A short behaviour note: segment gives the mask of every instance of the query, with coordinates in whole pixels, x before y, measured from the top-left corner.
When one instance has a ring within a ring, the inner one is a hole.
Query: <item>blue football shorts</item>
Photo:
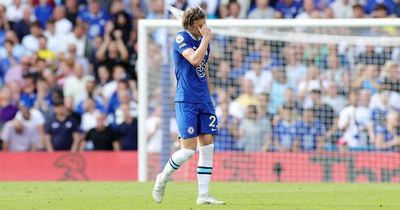
[[[201,134],[210,134],[214,135],[218,134],[218,122],[217,118],[215,114],[215,109],[212,103],[195,103],[179,102],[175,102],[176,116],[180,137],[184,139],[197,137]]]

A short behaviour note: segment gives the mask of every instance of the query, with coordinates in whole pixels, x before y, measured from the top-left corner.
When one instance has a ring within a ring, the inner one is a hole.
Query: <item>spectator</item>
[[[14,81],[19,82],[17,83],[22,84],[23,82],[23,75],[29,73],[30,63],[30,57],[27,56],[22,58],[19,65],[14,66],[7,70],[4,76],[4,80],[6,84],[10,83]]]
[[[86,23],[88,26],[87,35],[90,40],[97,36],[102,36],[104,35],[104,31],[105,25],[109,18],[107,11],[101,7],[98,0],[93,0],[89,1],[88,5],[81,10],[78,16],[78,19],[82,22]]]
[[[303,106],[302,105],[299,101],[295,91],[293,88],[287,88],[285,92],[284,93],[285,102],[284,105],[285,105],[292,108],[296,113],[301,114],[303,110]]]
[[[31,21],[33,20],[32,15],[32,11],[31,7],[28,6],[23,9],[23,15],[22,19],[13,24],[13,31],[17,34],[18,40],[22,41],[24,37],[30,34],[30,26],[31,26],[33,22]]]
[[[11,41],[12,45],[12,53],[13,57],[17,58],[18,62],[23,56],[27,55],[25,48],[21,45],[16,34],[13,30],[10,30],[6,32],[5,37],[5,42],[8,41],[6,40]],[[2,47],[0,47],[0,58],[3,58],[7,56],[7,52],[5,48],[5,46]],[[5,43],[4,43],[4,45],[7,44]]]
[[[4,43],[4,47],[3,45],[6,54],[0,61],[0,72],[1,80],[2,84],[4,82],[3,79],[6,73],[9,68],[17,66],[19,63],[18,58],[14,55],[13,51],[14,47],[14,43],[10,40],[6,40]]]
[[[29,73],[24,75],[23,74],[24,82],[24,86],[22,87],[22,91],[20,94],[20,102],[24,103],[26,106],[31,107],[33,106],[37,98],[35,90],[36,90],[35,75],[31,73]]]
[[[94,78],[93,77],[86,75],[84,75],[84,70],[82,65],[78,63],[74,63],[74,70],[73,75],[70,76],[66,78],[65,83],[63,88],[64,96],[72,96],[75,102],[76,102],[75,106],[82,99],[87,97],[87,92],[82,90],[85,90],[87,81],[91,80]]]
[[[37,146],[40,142],[39,136],[37,130],[33,127],[20,121],[15,119],[6,123],[3,128],[1,132],[1,139],[3,142],[3,151],[17,152],[36,151]]]
[[[146,121],[146,132],[148,141],[147,148],[147,152],[152,153],[161,153],[162,149],[163,142],[162,117],[162,108],[160,104],[159,104],[150,116]],[[171,143],[178,140],[179,132],[178,134],[178,129],[175,117],[171,117],[170,119],[169,126],[169,139],[167,140],[171,140]]]
[[[36,18],[39,22],[41,27],[44,28],[46,23],[51,17],[53,13],[53,9],[51,5],[49,4],[48,0],[39,0],[39,4],[35,6],[34,10]]]
[[[373,110],[377,108],[380,109],[386,108],[391,109],[400,110],[400,95],[399,93],[381,88],[379,92],[372,95],[371,100],[369,106],[370,109]]]
[[[256,0],[256,8],[251,11],[248,16],[249,19],[270,19],[274,17],[274,12],[275,12],[274,8],[270,7],[269,6],[269,0]]]
[[[68,19],[72,24],[74,26],[76,25],[76,21],[78,16],[78,0],[65,0],[65,15],[66,19]]]
[[[258,95],[259,94],[265,92],[270,92],[272,80],[273,80],[272,75],[270,71],[262,70],[261,61],[260,59],[254,59],[251,65],[251,70],[246,72],[244,77],[248,80],[251,80],[254,86],[254,93]]]
[[[228,18],[230,14],[229,13],[229,9],[227,4],[223,4],[219,6],[217,16],[220,19],[226,19]]]
[[[326,85],[326,81],[321,81],[320,71],[316,66],[312,65],[308,67],[308,70],[305,79],[304,79],[299,83],[298,87],[298,91],[299,91],[298,95],[300,99],[304,100],[304,104],[305,108],[309,108],[310,106],[310,101],[309,96],[311,91],[316,90],[322,91],[324,85]]]
[[[301,11],[302,7],[301,1],[293,0],[278,0],[276,5],[276,9],[275,16],[277,18],[292,19],[296,17]]]
[[[366,0],[365,4],[364,5],[364,11],[368,14],[372,14],[377,7],[379,8],[383,8],[382,6],[383,6],[386,7],[387,13],[390,14],[392,13],[395,6],[394,1],[392,0],[385,0],[381,1],[375,0]]]
[[[384,122],[380,123],[380,124],[375,126],[375,133],[376,137],[375,141],[375,145],[378,150],[391,151],[399,151],[400,142],[399,131],[399,116],[398,112],[389,112]]]
[[[320,15],[315,6],[314,1],[315,0],[304,0],[303,3],[303,12],[299,13],[296,17],[296,19],[304,19],[319,18],[320,16]]]
[[[235,1],[230,1],[228,5],[229,15],[227,18],[228,19],[237,19],[244,18],[244,15],[241,15],[241,5]]]
[[[370,105],[369,106],[371,110],[372,114],[372,119],[375,127],[380,125],[383,126],[388,113],[393,110],[393,108],[390,103],[390,93],[389,91],[381,90],[379,93],[374,95],[371,99]],[[376,101],[375,104],[371,104],[374,103],[374,97]]]
[[[383,65],[390,56],[385,56],[385,55],[384,51],[378,52],[372,45],[368,45],[365,47],[365,51],[361,52],[356,58],[356,63],[369,64],[377,65],[379,67]]]
[[[400,93],[400,67],[399,65],[394,63],[391,61],[387,61],[383,67],[380,76],[380,82],[384,89],[387,90],[395,92]],[[379,73],[375,72],[374,76],[375,76]]]
[[[137,101],[133,100],[133,98],[129,91],[130,90],[120,90],[118,94],[118,100],[119,104],[128,104],[130,108],[132,117],[137,118],[138,116],[138,106]],[[115,111],[111,114],[113,114],[115,118],[114,119],[117,124],[119,124],[123,122],[124,116],[122,115],[124,115],[122,110],[121,107],[119,107],[115,109]]]
[[[353,16],[353,6],[354,6],[356,2],[353,0],[335,0],[330,6],[331,9],[333,10],[334,18],[352,18]]]
[[[3,43],[5,39],[5,34],[10,28],[10,26],[6,16],[6,7],[5,7],[2,5],[0,5],[0,44],[4,44]]]
[[[353,15],[352,18],[364,18],[365,16],[365,12],[362,5],[360,4],[355,4],[354,6],[353,4],[352,11]]]
[[[258,113],[260,118],[268,118],[266,119],[270,120],[272,119],[272,115],[268,112],[268,107],[270,100],[270,95],[267,93],[262,93],[258,95],[258,98],[260,103],[260,107]]]
[[[330,141],[335,140],[336,140],[337,130],[337,118],[334,111],[332,107],[328,105],[323,103],[321,97],[321,91],[319,90],[313,90],[311,93],[311,99],[312,105],[311,109],[313,110],[315,119],[323,123],[326,130],[326,132],[324,136],[325,141],[330,140]]]
[[[146,15],[146,19],[163,19],[164,17],[164,2],[161,0],[152,0],[150,3],[150,10],[147,16]]]
[[[35,146],[36,149],[40,150],[44,150],[44,129],[45,119],[42,113],[38,110],[26,105],[27,104],[21,103],[19,105],[19,110],[15,116],[15,120],[17,120],[23,125],[30,127],[36,131],[37,139],[38,137],[37,142]]]
[[[47,117],[49,117],[51,112],[51,111],[50,107],[52,102],[51,97],[51,93],[47,81],[42,78],[38,78],[36,82],[37,93],[36,94],[36,99],[33,107],[41,112]]]
[[[119,136],[118,134],[111,126],[107,125],[106,118],[106,117],[103,113],[99,113],[96,117],[95,121],[96,125],[95,127],[89,130],[85,136],[85,140],[83,145],[89,145],[90,141],[93,146],[92,150],[97,151],[101,150],[112,151],[110,150],[116,151],[120,151],[121,148],[119,140]]]
[[[339,56],[335,53],[336,54],[332,54],[328,55],[327,60],[327,67],[328,67],[322,75],[322,79],[323,78],[326,80],[335,82],[336,84],[340,84],[342,80],[343,74],[345,74],[345,70],[341,68],[340,64],[339,63]]]
[[[219,116],[217,116],[218,120],[218,133],[219,133],[215,138],[215,150],[218,151],[223,151],[236,150],[237,148],[237,143],[239,135],[238,130],[239,126],[239,122],[237,118],[236,118],[230,114],[229,113],[229,99],[228,99],[221,102],[218,107],[219,107],[221,111]]]
[[[45,130],[46,134],[45,139],[46,148],[48,152],[56,151],[69,150],[73,152],[78,151],[79,146],[80,142],[79,125],[75,120],[71,118],[68,114],[65,106],[64,106],[62,101],[54,101],[54,108],[55,112],[53,116],[46,121],[45,126]]]
[[[271,101],[269,105],[269,113],[274,114],[276,114],[278,107],[282,106],[285,102],[284,94],[287,89],[291,87],[287,80],[286,76],[286,72],[284,70],[277,68],[276,68],[272,70],[272,73],[274,78],[273,83],[271,88],[270,97]]]
[[[67,33],[71,32],[73,26],[71,22],[66,18],[66,10],[64,6],[58,6],[54,9],[54,13],[53,17],[55,21],[55,25],[56,33],[58,35],[68,34]]]
[[[61,49],[59,41],[65,39],[65,35],[63,34],[57,34],[56,32],[55,21],[54,19],[50,19],[46,24],[46,29],[43,33],[43,34],[47,39],[47,45],[48,49],[57,54],[59,53]]]
[[[23,37],[22,41],[22,45],[23,45],[25,49],[29,50],[30,55],[31,54],[37,52],[38,49],[39,51],[39,37],[41,36],[42,32],[39,22],[33,22],[30,26],[30,34]]]
[[[123,123],[116,126],[116,130],[120,133],[122,139],[121,148],[123,150],[137,150],[138,130],[137,125],[138,127],[137,120],[137,119],[132,117],[131,114],[131,110],[129,106],[129,104],[121,104],[121,110],[123,113],[124,117],[124,121]]]
[[[118,12],[113,20],[114,30],[113,28],[112,34],[113,38],[117,38],[114,33],[118,30],[122,32],[122,37],[123,43],[128,43],[130,39],[131,35],[132,25],[132,19],[130,15],[125,12],[121,11],[123,12]]]
[[[322,151],[324,144],[324,138],[325,129],[324,124],[320,121],[314,118],[313,114],[314,114],[312,109],[304,109],[302,120],[298,121],[295,126],[296,130],[295,139],[293,149],[293,151]]]
[[[296,122],[294,118],[293,117],[293,112],[292,108],[287,106],[283,106],[279,113],[279,120],[276,125],[274,125],[272,140],[273,138],[273,150],[276,151],[292,151],[294,146],[295,146],[294,142],[296,137]]]
[[[372,17],[377,18],[387,18],[389,14],[388,8],[383,4],[378,4],[374,9],[372,16]]]
[[[64,40],[60,47],[60,51],[63,52],[67,52],[68,48],[71,44],[75,45],[76,49],[76,52],[77,56],[84,56],[86,47],[89,45],[87,38],[85,34],[85,27],[81,24],[76,24],[74,27],[72,32],[65,35]]]
[[[267,118],[259,118],[258,110],[257,106],[249,105],[246,109],[246,115],[240,124],[239,129],[239,136],[240,140],[238,144],[239,149],[243,149],[245,151],[267,151],[270,147],[270,142],[269,142],[271,130],[271,125]]]
[[[37,52],[39,59],[42,59],[51,64],[55,61],[56,57],[55,53],[51,50],[47,48],[47,39],[44,35],[40,35],[39,38],[39,48]]]
[[[380,88],[377,66],[373,65],[368,65],[366,66],[362,64],[358,64],[355,70],[359,72],[355,78],[353,85],[353,88],[360,89],[365,89],[369,90],[373,94],[377,93]]]
[[[11,101],[11,97],[10,89],[6,87],[3,87],[0,91],[0,127],[5,124],[4,123],[13,119],[18,111],[18,109]]]
[[[284,51],[285,67],[286,76],[289,84],[293,87],[297,87],[299,84],[301,80],[303,80],[307,72],[307,67],[299,61],[302,61],[299,58],[298,52],[296,52],[295,46],[292,46],[284,48]]]
[[[105,99],[105,100],[109,101],[112,96],[117,89],[117,85],[118,81],[126,79],[126,75],[127,76],[125,68],[123,66],[117,65],[112,70],[113,80],[108,82],[108,83],[103,86],[102,94]]]
[[[336,114],[339,114],[340,110],[341,110],[348,104],[348,100],[343,95],[339,95],[339,92],[338,87],[335,83],[331,82],[330,83],[325,92],[327,93],[322,96],[322,101],[323,103],[328,105],[333,108]]]
[[[94,79],[89,79],[86,84],[86,87],[87,97],[78,102],[78,104],[76,108],[76,112],[80,114],[83,114],[84,110],[84,101],[89,98],[93,99],[95,103],[95,108],[100,111],[105,111],[104,102],[103,98],[100,96],[98,91],[96,91],[96,81],[95,83]]]
[[[124,1],[125,5],[127,5],[129,6],[125,8],[128,13],[135,19],[142,19],[146,17],[148,12],[146,1],[142,0],[126,0]],[[179,2],[176,2],[175,7],[180,8],[179,5],[176,4]]]
[[[82,116],[78,113],[75,111],[74,100],[72,96],[68,96],[63,99],[65,108],[67,115],[68,116],[78,124],[78,128],[81,128],[79,127],[81,124],[82,120]],[[79,131],[81,131],[80,129]]]
[[[230,76],[231,68],[228,62],[226,61],[220,61],[218,68],[218,71],[215,79],[211,80],[213,81],[213,86],[217,89],[219,89],[227,93],[231,99],[236,97],[237,95],[238,89],[238,85],[236,81]]]
[[[9,22],[10,22],[13,24],[23,19],[23,16],[25,8],[29,7],[26,3],[21,1],[22,0],[13,0],[12,4],[7,7],[6,15]]]
[[[84,70],[84,74],[87,75],[91,73],[90,66],[89,62],[88,61],[85,57],[78,54],[78,50],[75,44],[74,43],[70,43],[68,46],[68,51],[62,56],[60,56],[60,58],[64,58],[63,57],[68,59],[73,60],[78,63],[82,65]]]
[[[117,65],[121,65],[125,67],[126,67],[128,59],[128,51],[123,41],[122,36],[122,31],[118,30],[117,30],[113,32],[114,39],[116,40],[112,40],[111,35],[107,34],[106,33],[104,41],[98,50],[96,54],[97,61],[102,63],[108,67],[108,69],[112,69]]]
[[[84,100],[84,105],[83,103],[85,113],[83,113],[80,127],[82,131],[86,133],[87,132],[91,129],[96,127],[96,123],[97,117],[100,113],[100,111],[96,109],[95,101],[91,98],[88,98]]]
[[[249,106],[252,105],[256,106],[259,110],[260,105],[260,101],[259,103],[258,98],[255,94],[254,91],[254,86],[252,81],[248,79],[244,79],[243,82],[243,93],[242,93],[237,97],[236,102],[240,105],[240,109],[243,110],[247,110],[248,105]]]
[[[339,151],[346,151],[347,148],[361,150],[369,149],[369,145],[370,143],[368,138],[366,138],[366,132],[367,130],[371,137],[373,136],[372,129],[372,124],[370,120],[370,113],[369,109],[365,109],[365,107],[361,106],[362,104],[357,105],[359,100],[363,98],[358,96],[359,92],[352,91],[349,95],[350,104],[346,108],[342,109],[339,115],[338,125],[338,129],[343,130],[343,136],[338,140],[339,147]]]

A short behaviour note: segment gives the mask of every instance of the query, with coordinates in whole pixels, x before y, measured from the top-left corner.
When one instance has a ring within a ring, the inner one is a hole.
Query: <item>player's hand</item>
[[[202,25],[204,26],[198,28],[201,35],[202,35],[203,39],[211,40],[212,36],[212,32],[210,28],[208,28],[207,24]]]

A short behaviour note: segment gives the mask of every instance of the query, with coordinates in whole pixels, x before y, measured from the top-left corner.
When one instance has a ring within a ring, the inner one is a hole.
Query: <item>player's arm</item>
[[[212,34],[211,29],[208,28],[206,24],[204,24],[199,30],[202,36],[203,37],[199,47],[197,50],[194,50],[190,48],[188,48],[182,52],[182,54],[185,58],[187,60],[194,66],[196,66],[196,67],[200,65],[207,51],[208,45],[212,37]]]

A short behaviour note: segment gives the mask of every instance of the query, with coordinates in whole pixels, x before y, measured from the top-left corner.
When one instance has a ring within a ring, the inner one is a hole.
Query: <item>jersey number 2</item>
[[[208,125],[211,127],[216,127],[215,123],[216,121],[216,117],[212,115],[211,117],[210,115],[209,119],[211,120],[211,123]]]

